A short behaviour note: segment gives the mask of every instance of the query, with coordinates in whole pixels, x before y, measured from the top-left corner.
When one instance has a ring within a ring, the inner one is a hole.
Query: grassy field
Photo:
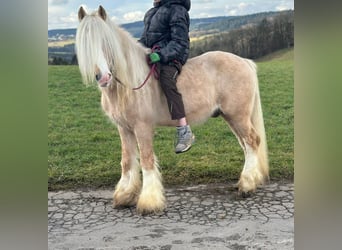
[[[75,39],[71,39],[67,40],[59,41],[54,41],[48,42],[48,47],[62,47],[66,45],[74,44],[75,43]]]
[[[120,159],[121,153],[120,140],[116,129],[105,116],[101,110],[100,103],[100,93],[95,86],[87,87],[82,84],[77,66],[49,66],[48,89],[49,93],[48,114],[48,184],[49,190],[90,187],[94,188],[103,187],[114,187],[120,176]],[[156,129],[154,145],[165,184],[191,184],[236,181],[243,166],[243,153],[235,137],[231,132],[222,118],[213,118],[203,125],[192,127],[196,137],[196,143],[190,151],[184,154],[177,155],[173,153],[174,128],[160,128]],[[271,180],[292,179],[294,174],[293,150],[294,136],[293,125],[294,121],[293,90],[293,50],[283,50],[258,61],[258,75],[269,151],[270,169]]]

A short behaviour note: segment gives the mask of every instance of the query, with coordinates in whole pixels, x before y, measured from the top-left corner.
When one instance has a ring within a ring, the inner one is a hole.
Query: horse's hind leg
[[[232,119],[225,115],[222,115],[229,124],[233,132],[237,137],[242,148],[244,152],[245,158],[244,166],[242,171],[240,177],[238,184],[239,192],[243,194],[246,193],[255,191],[258,185],[262,184],[264,182],[265,176],[260,165],[260,161],[258,153],[260,142],[260,138],[252,124],[250,120],[246,118]]]
[[[142,168],[143,178],[143,184],[141,192],[138,201],[137,205],[137,209],[138,213],[145,214],[159,212],[165,209],[165,202],[164,189],[161,180],[161,176],[156,156],[154,155],[153,148],[153,129],[150,124],[141,123],[137,125],[135,131],[139,147],[140,153],[140,163]]]
[[[137,145],[136,140],[134,135],[131,131],[122,128],[118,125],[118,130],[120,135],[121,141],[122,150],[121,167],[122,169],[121,178],[116,186],[113,197],[114,207],[127,206],[132,206],[136,205],[138,196],[140,192],[141,188],[141,183],[139,169],[139,164],[137,160]]]

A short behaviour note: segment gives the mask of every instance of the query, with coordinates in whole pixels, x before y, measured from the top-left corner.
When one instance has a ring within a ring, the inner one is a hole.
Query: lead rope
[[[151,67],[150,71],[143,83],[138,86],[138,87],[133,88],[133,90],[138,90],[144,86],[147,82],[150,77],[151,77],[152,73],[157,80],[159,77],[158,72],[156,70],[156,64],[153,64]],[[159,49],[161,48],[157,45],[154,45],[151,50],[153,52],[154,52]]]
[[[138,90],[144,86],[147,82],[149,78],[150,78],[153,73],[154,75],[157,79],[156,64],[153,64],[151,68],[149,73],[143,83],[141,84],[137,87],[133,88],[133,90]]]
[[[132,90],[138,90],[144,86],[147,82],[150,77],[151,77],[152,73],[157,80],[159,77],[159,75],[157,71],[156,70],[156,66],[157,68],[156,64],[153,64],[151,67],[149,72],[146,78],[143,83],[138,86],[139,87],[132,88]],[[115,75],[115,81],[124,86],[124,85],[121,80],[119,80]],[[151,50],[152,50],[153,53],[155,50],[160,48],[161,47],[154,45],[156,46],[153,46]]]

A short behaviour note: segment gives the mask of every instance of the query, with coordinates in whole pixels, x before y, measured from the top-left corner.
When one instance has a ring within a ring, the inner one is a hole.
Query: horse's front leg
[[[143,178],[143,184],[141,192],[138,201],[137,205],[137,209],[138,213],[144,214],[151,213],[155,213],[164,210],[165,206],[165,199],[163,186],[161,180],[161,175],[159,171],[158,163],[153,151],[153,134],[154,132],[152,127],[150,124],[142,123],[136,126],[135,132],[140,152],[140,163],[142,168]]]
[[[127,129],[118,126],[118,130],[120,135],[122,150],[121,167],[122,169],[121,178],[116,186],[113,197],[113,202],[115,207],[124,206],[132,206],[136,205],[137,201],[141,188],[141,182],[139,168],[139,164],[137,160],[137,144],[135,136],[133,132]]]

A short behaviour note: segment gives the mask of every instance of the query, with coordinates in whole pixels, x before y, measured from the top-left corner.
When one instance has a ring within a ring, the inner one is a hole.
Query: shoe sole
[[[176,154],[178,154],[186,152],[192,147],[192,145],[195,141],[195,137],[193,134],[192,140],[190,145],[181,151],[175,151]]]

